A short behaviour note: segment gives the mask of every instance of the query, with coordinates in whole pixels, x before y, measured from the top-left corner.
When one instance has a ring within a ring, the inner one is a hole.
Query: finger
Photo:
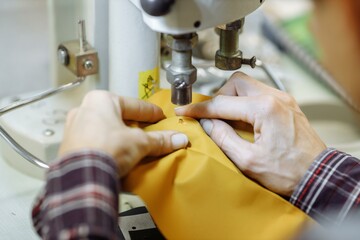
[[[129,139],[128,143],[130,143],[129,149],[134,148],[133,150],[129,150],[127,157],[122,154],[120,157],[121,161],[118,162],[118,166],[119,170],[121,176],[125,176],[140,160],[147,156],[161,156],[172,152],[179,149],[184,148],[188,145],[188,139],[185,134],[173,131],[161,131],[145,132],[140,129],[132,129],[133,134],[132,135],[136,139]]]
[[[148,147],[149,151],[147,155],[152,156],[159,156],[167,154],[179,149],[184,148],[187,146],[189,141],[187,136],[185,134],[173,131],[155,131],[151,132],[147,132],[147,135],[149,139],[149,143]]]
[[[282,92],[263,83],[253,78],[242,72],[235,72],[229,79],[225,85],[220,89],[216,95],[240,96],[256,96],[266,94],[272,94],[276,96],[280,96],[284,94]]]
[[[253,125],[255,121],[255,117],[260,113],[266,110],[266,100],[263,96],[259,97],[239,97],[219,95],[214,98],[210,100],[199,103],[184,106],[176,108],[175,111],[176,115],[187,116],[195,118],[218,118],[228,120],[240,120]]]
[[[129,120],[147,122],[157,122],[165,117],[161,108],[153,104],[138,99],[127,97],[120,97],[107,91],[99,90],[95,90],[90,92],[85,96],[81,106],[88,108],[93,108],[100,112],[109,110],[109,107],[113,107],[115,112],[121,116],[125,120]],[[118,110],[121,109],[121,112]]]
[[[118,98],[120,105],[121,109],[122,117],[125,120],[130,120],[144,122],[156,122],[160,120],[165,118],[165,116],[161,108],[151,103],[141,100],[133,98],[125,97],[120,97]]]
[[[70,110],[67,114],[66,119],[66,123],[71,123],[75,117],[78,112],[78,108],[74,108]]]
[[[204,130],[210,137],[229,158],[231,160],[237,165],[239,166],[238,163],[241,163],[241,159],[244,159],[252,145],[253,144],[243,139],[236,133],[232,127],[223,121],[219,120],[211,119],[200,119],[200,123]]]
[[[94,109],[97,112],[104,112],[113,111],[113,110],[117,113],[119,113],[118,108],[118,104],[113,103],[113,99],[115,95],[107,91],[101,90],[95,90],[88,92],[83,99],[80,108]]]
[[[249,76],[242,72],[235,72],[219,90],[216,94],[217,95],[239,96],[246,96],[246,95],[239,86],[238,88],[237,85],[242,85],[248,80],[250,80],[251,81]]]

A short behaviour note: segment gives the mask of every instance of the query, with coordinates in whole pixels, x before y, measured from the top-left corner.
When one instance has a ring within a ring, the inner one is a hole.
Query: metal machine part
[[[192,64],[192,49],[197,42],[198,41],[198,37],[196,33],[189,33],[191,34],[175,35],[169,35],[167,39],[167,44],[171,50],[172,57],[170,66],[166,70],[167,81],[171,84],[171,100],[173,104],[180,105],[184,105],[188,104],[192,102],[192,85],[196,80],[197,74],[197,70]]]
[[[246,16],[255,10],[263,4],[266,0],[210,0],[186,0],[188,1],[180,0],[128,0],[131,2],[141,11],[144,22],[152,29],[157,32],[168,34],[179,35],[195,32],[233,21]]]
[[[243,24],[243,19],[232,22],[235,19],[244,17],[259,7],[265,0],[230,0],[226,1],[218,0],[211,1],[205,0],[179,1],[171,0],[129,0],[141,11],[143,20],[152,30],[162,33],[170,34],[170,39],[168,43],[172,53],[172,59],[171,64],[167,69],[167,80],[171,85],[172,93],[171,102],[178,105],[183,105],[191,103],[192,85],[196,80],[196,68],[191,64],[192,48],[197,40],[197,36],[195,32],[221,24],[231,22],[220,27],[220,31],[221,45],[217,55],[217,67],[227,70],[232,70],[240,68],[243,63],[255,67],[256,58],[246,59],[242,58],[242,53],[238,49],[238,36]]]
[[[98,73],[98,60],[97,51],[88,44],[85,33],[84,20],[80,20],[78,23],[79,27],[79,39],[66,42],[59,45],[58,50],[58,61],[66,67],[78,77],[81,77]]]
[[[85,33],[84,20],[78,21],[79,27],[79,40],[70,41],[60,45],[58,49],[58,60],[78,77],[77,79],[72,82],[65,84],[53,89],[51,89],[31,97],[21,100],[16,101],[11,104],[0,109],[0,117],[4,114],[19,108],[46,98],[56,94],[73,88],[78,86],[84,81],[86,76],[98,73],[98,65],[97,52],[85,41]],[[4,138],[5,142],[9,144],[14,150],[29,162],[41,168],[48,168],[48,164],[39,159],[25,149],[19,144],[14,139],[1,125],[0,128],[0,136]]]
[[[281,79],[275,76],[275,75],[268,67],[265,63],[258,59],[257,58],[255,65],[256,63],[256,66],[262,69],[266,75],[274,85],[275,87],[281,91],[286,92],[287,92],[287,90],[285,86],[281,80]]]
[[[242,53],[239,49],[239,34],[241,33],[245,20],[243,17],[242,19],[226,24],[218,26],[216,29],[219,35],[220,39],[220,49],[216,52],[215,59],[215,66],[220,69],[225,70],[235,70],[241,68],[242,64],[250,65],[253,69],[255,66],[256,60],[255,56],[249,59],[243,58]]]
[[[170,12],[170,8],[175,2],[175,0],[140,0],[141,6],[147,14],[151,15],[152,16],[161,16],[165,15]]]

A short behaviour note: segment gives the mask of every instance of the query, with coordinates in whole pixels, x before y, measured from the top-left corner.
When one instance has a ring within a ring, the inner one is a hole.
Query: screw
[[[181,89],[185,87],[186,85],[186,84],[183,80],[180,80],[176,81],[173,83],[175,88],[177,89]]]
[[[242,64],[250,65],[253,69],[254,68],[256,67],[256,58],[255,56],[249,59],[243,58],[242,60]]]
[[[43,135],[48,137],[53,135],[56,133],[54,131],[50,129],[46,129],[43,133]]]
[[[93,67],[93,62],[90,60],[86,60],[83,65],[86,70],[91,70],[94,66]]]

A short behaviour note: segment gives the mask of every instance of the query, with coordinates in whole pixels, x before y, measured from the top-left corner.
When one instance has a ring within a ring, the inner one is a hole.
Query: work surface
[[[37,239],[36,234],[33,230],[31,222],[31,206],[39,190],[44,183],[40,180],[29,177],[9,166],[7,162],[0,158],[0,207],[0,239]]]

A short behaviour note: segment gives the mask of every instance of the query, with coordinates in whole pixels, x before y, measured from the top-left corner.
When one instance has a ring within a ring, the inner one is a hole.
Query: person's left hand
[[[167,131],[145,132],[141,129],[128,127],[123,120],[127,120],[152,123],[159,121],[165,117],[161,109],[150,103],[136,99],[119,97],[115,95],[105,91],[96,90],[89,93],[85,96],[80,107],[72,110],[69,112],[65,126],[64,138],[59,151],[59,156],[72,152],[84,149],[91,149],[103,151],[114,158],[118,167],[120,176],[124,176],[143,158],[148,155],[157,156],[166,154],[178,149],[186,147],[188,143],[188,138],[184,134],[173,131]]]
[[[313,162],[327,147],[311,126],[308,120],[292,96],[263,84],[240,71],[234,74],[219,91],[216,97],[204,102],[183,106],[175,109],[176,114],[202,119],[200,122],[204,130],[245,175],[255,180],[270,190],[278,194],[290,197]],[[225,120],[237,121],[239,125],[246,123],[253,125],[254,142],[251,143],[241,138],[233,128]]]

